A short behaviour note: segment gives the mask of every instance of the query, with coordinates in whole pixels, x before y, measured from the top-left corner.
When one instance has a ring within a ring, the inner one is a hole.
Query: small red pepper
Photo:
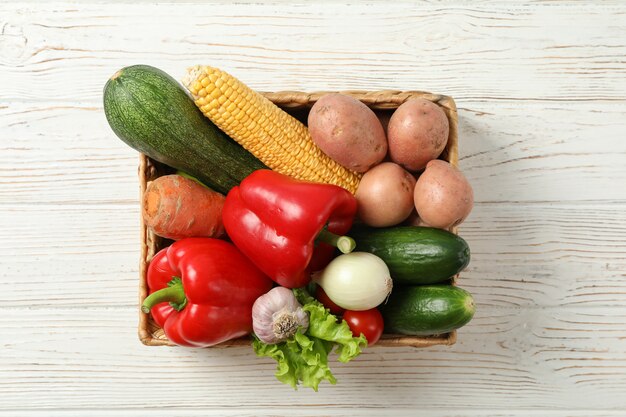
[[[342,235],[350,230],[357,208],[356,199],[351,193],[339,186],[300,181],[270,170],[257,170],[244,179],[238,187],[234,187],[227,195],[222,213],[224,226],[230,239],[258,268],[279,284],[288,288],[299,288],[309,283],[311,268],[320,269],[331,260],[335,245],[344,253],[352,251],[356,243],[350,238]]]
[[[157,253],[150,262],[147,274],[147,283],[151,294],[143,301],[142,308],[143,313],[151,312],[156,323],[163,328],[168,339],[177,345],[199,347],[211,346],[250,333],[252,329],[252,305],[257,298],[270,290],[273,284],[271,280],[260,271],[232,244],[222,240],[207,238],[187,238],[178,241]]]

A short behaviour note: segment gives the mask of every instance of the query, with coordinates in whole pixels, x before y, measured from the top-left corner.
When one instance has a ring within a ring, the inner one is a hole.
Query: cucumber
[[[224,194],[255,170],[266,168],[260,161],[225,134],[203,115],[180,84],[164,72],[156,68],[143,65],[137,65],[124,68],[112,76],[105,86],[103,98],[106,117],[112,129],[120,139],[136,150],[145,154],[153,159],[194,176],[211,188]]]
[[[371,252],[381,258],[388,266],[395,285],[418,285],[438,283],[448,280],[467,266],[470,260],[470,252],[469,247],[465,240],[458,236],[445,230],[425,227],[409,226],[376,229],[359,226],[351,230],[348,235],[355,239],[357,251]]]
[[[417,335],[436,335],[446,333],[461,327],[469,322],[473,317],[475,310],[473,299],[470,293],[460,288],[448,285],[432,285],[430,286],[415,286],[394,288],[386,304],[381,305],[380,309],[384,319],[385,327],[385,333],[394,334]]]

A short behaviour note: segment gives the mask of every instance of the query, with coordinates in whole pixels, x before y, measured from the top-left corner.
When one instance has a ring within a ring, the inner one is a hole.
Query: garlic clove
[[[279,343],[284,341],[291,337],[301,328],[307,329],[309,324],[308,314],[304,311],[291,290],[283,287],[276,287],[260,297],[255,302],[252,309],[253,327],[254,332],[259,339],[265,343],[272,344]]]

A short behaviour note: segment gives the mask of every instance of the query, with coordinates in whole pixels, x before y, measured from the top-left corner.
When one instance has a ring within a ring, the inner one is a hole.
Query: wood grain
[[[70,410],[46,410],[41,413],[47,417],[83,417],[87,412],[90,417],[133,417],[148,412],[151,417],[204,417],[208,416],[231,417],[274,417],[284,415],[293,415],[296,411],[298,416],[311,417],[353,417],[357,412],[359,417],[379,417],[383,415],[392,415],[396,417],[415,417],[416,409],[376,409],[352,408],[336,409],[325,407],[305,407],[286,409],[282,408],[242,409],[235,410],[225,409],[214,410],[201,408],[195,409],[186,408],[166,409],[156,409],[145,406],[140,409],[110,409],[106,410],[85,408]],[[591,410],[587,409],[569,410],[492,410],[484,409],[479,411],[463,409],[453,410],[427,409],[421,408],[420,413],[433,417],[527,417],[531,411],[535,417],[623,417],[623,411]],[[11,410],[6,413],[0,411],[0,416],[16,417],[31,416],[38,411]]]
[[[9,290],[0,297],[0,307],[11,307],[72,306],[81,307],[97,305],[104,306],[136,305],[138,290],[139,234],[139,216],[138,207],[128,207],[116,205],[82,206],[78,205],[33,206],[3,207],[0,219],[1,236],[0,243],[0,263],[6,266],[0,273],[3,282],[12,282]]]
[[[83,417],[87,412],[90,417],[135,417],[147,412],[153,417],[204,417],[208,416],[231,417],[274,417],[284,415],[292,415],[297,410],[298,416],[311,417],[353,417],[357,412],[359,417],[379,417],[383,415],[392,415],[396,417],[415,417],[416,409],[376,409],[352,408],[336,409],[325,407],[304,407],[287,409],[273,408],[228,410],[224,409],[213,410],[200,408],[196,409],[183,408],[171,409],[156,409],[145,406],[140,409],[110,409],[106,410],[82,408],[77,410],[46,410],[41,413],[47,417]],[[420,413],[433,417],[527,417],[531,411],[535,417],[623,417],[623,411],[592,410],[588,409],[566,410],[492,410],[484,409],[479,411],[463,409],[453,410],[428,409],[420,408]],[[37,415],[37,411],[10,410],[6,413],[0,411],[0,416],[17,417]]]
[[[210,409],[216,416],[223,410],[277,409],[286,414],[296,404],[304,410],[354,410],[358,407],[383,410],[392,404],[399,409],[453,409],[481,407],[487,409],[566,409],[583,395],[588,409],[617,410],[626,408],[624,370],[626,366],[626,308],[606,309],[547,308],[539,310],[504,308],[479,309],[472,325],[460,331],[458,344],[449,348],[370,348],[353,363],[332,365],[339,382],[334,388],[324,384],[318,394],[303,389],[295,392],[273,380],[274,364],[269,360],[254,357],[250,348],[198,349],[144,347],[137,341],[134,328],[128,325],[136,320],[135,310],[126,308],[36,309],[3,310],[0,319],[3,353],[0,359],[0,409],[96,409],[111,406],[115,409],[138,409],[145,406],[175,408]]]
[[[102,107],[76,105],[72,106],[45,106],[34,104],[10,103],[0,109],[0,131],[3,135],[2,146],[2,169],[0,173],[0,202],[52,203],[73,204],[98,203],[135,203],[138,199],[137,166],[137,154],[114,135],[107,123]]]
[[[626,202],[626,188],[616,184],[626,184],[626,141],[622,140],[622,132],[626,130],[626,104],[590,103],[561,103],[539,104],[532,103],[464,101],[459,103],[460,166],[474,187],[476,202],[527,202],[550,203],[570,201],[575,202]],[[0,173],[0,203],[122,204],[137,205],[137,153],[117,138],[108,125],[101,107],[80,105],[66,106],[12,102],[0,110],[0,131],[5,138],[0,145],[2,152],[2,169]],[[615,186],[606,187],[609,177]]]
[[[626,44],[626,14],[620,2],[595,6],[579,2],[547,3],[489,3],[488,7],[472,7],[470,3],[407,3],[372,2],[355,9],[351,4],[320,3],[240,4],[163,4],[152,7],[127,1],[105,6],[101,4],[27,3],[8,1],[0,5],[0,63],[3,71],[0,87],[5,99],[22,100],[98,101],[104,81],[119,68],[136,63],[156,65],[180,78],[182,68],[199,63],[209,63],[232,72],[256,89],[270,91],[276,88],[299,90],[322,89],[418,89],[451,95],[457,99],[498,99],[569,101],[623,101],[626,76]]]
[[[622,1],[408,2],[369,1],[365,3],[220,1],[158,4],[148,1],[9,1],[0,3],[0,280],[0,416],[292,416],[398,416],[467,417],[490,416],[613,417],[626,415],[626,180],[626,7]],[[186,67],[200,62],[222,67],[259,90],[419,89],[453,96],[459,106],[461,167],[475,188],[476,207],[460,233],[472,247],[472,261],[459,283],[474,294],[478,308],[475,319],[460,331],[456,346],[416,350],[408,348],[372,348],[351,364],[333,364],[340,385],[323,385],[320,393],[293,391],[274,380],[272,361],[256,358],[248,348],[201,350],[144,347],[137,339],[138,209],[137,155],[110,132],[102,111],[101,94],[106,79],[119,68],[136,63],[154,64],[180,79]]]
[[[472,253],[471,263],[461,276],[459,285],[473,293],[479,306],[536,308],[561,306],[574,307],[626,306],[626,204],[577,204],[554,204],[547,206],[536,204],[485,204],[477,206],[459,232],[469,243]],[[87,306],[135,306],[137,302],[139,247],[139,220],[138,205],[51,205],[4,205],[0,223],[0,262],[6,266],[0,273],[4,281],[13,283],[0,291],[0,309],[7,307],[13,308]]]

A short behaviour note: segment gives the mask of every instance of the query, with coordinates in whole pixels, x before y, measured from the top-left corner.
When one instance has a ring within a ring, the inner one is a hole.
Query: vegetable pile
[[[447,144],[450,127],[446,113],[436,104],[424,99],[409,99],[395,110],[387,122],[363,103],[345,94],[327,94],[312,106],[305,125],[232,76],[216,68],[201,66],[191,67],[183,80],[186,90],[170,76],[153,67],[139,65],[121,69],[105,84],[103,109],[114,133],[131,147],[177,171],[150,182],[143,197],[142,214],[145,223],[156,235],[175,241],[152,257],[146,274],[149,292],[140,309],[151,316],[173,343],[183,346],[206,347],[251,334],[254,352],[277,361],[276,379],[295,388],[300,385],[316,390],[323,380],[336,384],[327,359],[333,351],[341,362],[348,362],[387,335],[430,336],[447,333],[468,323],[474,315],[474,301],[468,292],[450,284],[450,280],[470,263],[470,249],[463,239],[447,230],[465,221],[473,206],[473,191],[463,173],[440,158]]]

